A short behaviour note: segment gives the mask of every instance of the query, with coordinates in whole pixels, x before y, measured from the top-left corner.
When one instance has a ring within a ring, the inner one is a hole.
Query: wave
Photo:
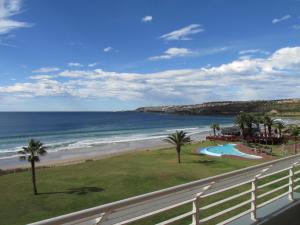
[[[57,141],[45,142],[49,153],[54,152],[78,149],[96,147],[94,146],[101,145],[128,142],[161,139],[165,138],[169,134],[178,130],[182,130],[186,131],[188,135],[193,135],[208,131],[210,127],[186,127],[182,128],[178,127],[178,128],[167,129],[162,131],[145,133],[140,134],[124,135],[117,135],[106,137],[90,137],[78,138],[74,137],[70,139],[63,141]],[[19,157],[20,155],[15,153],[22,150],[22,146],[17,146],[12,148],[0,150],[0,159],[6,159]],[[61,139],[65,137],[62,135]]]
[[[165,130],[168,132],[184,131],[196,130],[200,130],[199,129],[198,127],[190,127],[186,128],[177,128]]]

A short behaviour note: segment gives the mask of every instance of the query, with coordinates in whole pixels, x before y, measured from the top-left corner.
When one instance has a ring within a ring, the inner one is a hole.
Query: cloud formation
[[[52,76],[30,77],[35,81],[23,83],[19,82],[12,85],[0,86],[0,96],[13,96],[17,98],[41,96],[70,96],[76,98],[118,99],[123,101],[144,100],[154,100],[162,104],[166,102],[180,103],[197,103],[206,101],[225,100],[243,100],[297,97],[300,86],[299,72],[300,68],[300,46],[298,47],[288,47],[279,49],[272,54],[261,58],[241,59],[237,59],[231,62],[215,66],[195,68],[193,69],[182,69],[162,71],[154,73],[125,73],[105,71],[101,69],[87,70],[67,70],[59,72]]]
[[[55,76],[45,75],[33,75],[35,76],[30,76],[29,79],[38,80],[45,79],[49,79],[54,77]]]
[[[152,21],[153,19],[153,17],[151,16],[146,16],[142,18],[141,22],[146,23],[148,23]]]
[[[44,67],[31,71],[34,73],[46,73],[59,71],[60,69],[56,67]]]
[[[72,62],[68,63],[68,66],[71,67],[83,67],[83,65],[79,63],[75,62]]]
[[[186,48],[178,48],[172,47],[174,48],[170,48],[165,51],[164,54],[157,56],[150,57],[149,60],[155,60],[166,59],[170,59],[178,57],[183,57],[188,56],[193,54],[194,53],[190,50]]]
[[[272,21],[273,25],[274,24],[287,20],[291,18],[291,16],[290,15],[286,15],[280,18],[274,18]]]
[[[113,50],[114,49],[110,46],[107,47],[102,50],[105,52],[109,52]]]
[[[87,65],[89,66],[87,67],[94,67],[99,63],[91,63]]]
[[[175,40],[191,40],[191,38],[190,36],[204,31],[204,29],[202,25],[198,24],[192,24],[188,26],[182,28],[160,36],[160,38],[168,41]]]
[[[261,49],[245,49],[247,50],[243,50],[239,51],[240,56],[241,55],[250,54],[257,54],[255,53],[267,55],[269,54],[269,52]]]
[[[176,58],[181,57],[200,56],[204,56],[216,54],[223,52],[229,49],[229,47],[228,47],[208,48],[204,49],[193,50],[185,48],[177,48],[173,47],[166,50],[162,55],[154,56],[147,58],[150,60],[160,60]]]
[[[13,30],[20,28],[25,28],[33,26],[29,23],[17,21],[12,19],[11,17],[12,17],[16,14],[21,13],[21,5],[22,1],[20,0],[0,0],[0,35],[6,34],[12,31]]]

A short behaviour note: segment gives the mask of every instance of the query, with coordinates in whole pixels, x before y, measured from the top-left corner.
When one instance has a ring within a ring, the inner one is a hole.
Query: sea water
[[[183,130],[190,134],[195,134],[210,130],[210,124],[214,122],[218,123],[222,126],[232,125],[233,117],[211,116],[199,116],[151,113],[131,112],[0,112],[0,159],[17,157],[17,151],[21,150],[23,145],[25,147],[29,139],[33,138],[42,141],[48,148],[48,152],[53,152],[58,151],[92,147],[103,143],[107,144],[111,143],[161,138],[177,130]]]

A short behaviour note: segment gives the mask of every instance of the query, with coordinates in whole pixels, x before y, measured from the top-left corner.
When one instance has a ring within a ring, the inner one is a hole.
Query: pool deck
[[[236,148],[241,152],[248,154],[262,157],[262,159],[267,160],[273,160],[274,158],[273,156],[265,154],[266,153],[258,153],[246,146],[240,143],[241,144],[238,144],[234,147]]]

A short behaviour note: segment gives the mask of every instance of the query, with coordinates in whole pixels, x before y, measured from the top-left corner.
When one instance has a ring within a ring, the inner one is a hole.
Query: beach
[[[37,163],[37,166],[48,166],[50,167],[55,166],[72,164],[79,163],[83,162],[87,160],[94,160],[104,158],[108,158],[115,155],[121,154],[125,154],[129,152],[151,150],[155,150],[168,147],[172,147],[171,145],[163,141],[163,137],[150,139],[142,140],[127,141],[103,144],[99,144],[91,147],[79,148],[75,148],[71,150],[62,150],[54,152],[49,152],[45,157],[41,157],[41,161]],[[5,170],[9,170],[19,168],[26,168],[30,166],[28,162],[24,161],[19,161],[17,157],[8,158],[0,159],[0,169]],[[190,135],[193,142],[203,141],[210,131],[203,131],[203,132],[195,134]]]
[[[211,132],[210,125],[214,122],[219,123],[221,127],[232,125],[233,117],[211,116],[197,116],[187,115],[165,114],[130,112],[29,112],[23,113],[0,113],[0,169],[10,169],[18,167],[28,166],[28,162],[20,162],[18,153],[23,147],[27,145],[29,140],[33,139],[41,141],[47,148],[48,153],[45,157],[41,157],[41,161],[37,165],[54,165],[75,162],[104,157],[131,151],[146,150],[162,148],[169,145],[162,140],[168,135],[178,130],[182,130],[188,134],[195,141],[203,140]]]

